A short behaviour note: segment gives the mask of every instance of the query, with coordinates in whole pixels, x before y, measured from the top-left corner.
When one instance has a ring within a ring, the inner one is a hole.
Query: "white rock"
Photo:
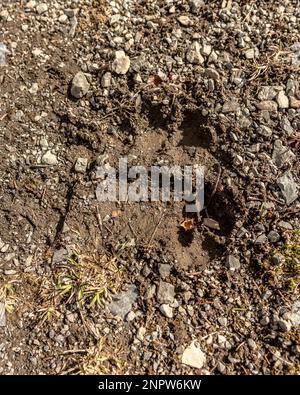
[[[189,26],[191,24],[191,20],[188,16],[182,15],[177,18],[178,22],[184,26]]]
[[[212,49],[211,45],[207,44],[204,44],[201,49],[201,51],[202,55],[207,56],[209,56],[211,53]]]
[[[186,57],[187,61],[193,64],[202,64],[204,63],[204,59],[200,52],[200,46],[199,42],[195,41],[189,46],[189,47],[186,53]]]
[[[195,341],[193,341],[184,351],[182,357],[182,363],[191,367],[201,369],[204,365],[206,361],[206,357],[202,350],[197,346]]]
[[[74,77],[72,81],[71,88],[71,95],[75,98],[79,99],[81,98],[88,92],[89,88],[89,84],[86,77],[84,73],[80,72],[78,72]]]
[[[278,94],[276,99],[278,104],[279,108],[284,109],[290,108],[289,107],[289,100],[288,98],[283,91],[280,91]]]
[[[112,76],[110,72],[107,72],[102,76],[101,81],[101,86],[104,88],[106,88],[110,87],[111,83]]]
[[[34,0],[30,0],[30,1],[26,3],[25,8],[28,9],[32,9],[36,7],[36,1]]]
[[[2,302],[0,302],[0,327],[4,327],[6,324],[5,306],[6,305]]]
[[[79,173],[85,173],[87,167],[88,161],[88,159],[86,158],[78,158],[75,164],[75,171]]]
[[[58,164],[58,160],[56,156],[49,151],[47,151],[42,157],[42,163],[45,164],[50,165],[54,165]]]
[[[59,16],[58,21],[61,23],[65,23],[69,20],[68,19],[67,15],[63,14]]]
[[[125,53],[123,50],[120,50],[115,52],[115,59],[112,64],[112,70],[116,73],[122,75],[126,74],[128,71],[130,67],[130,59]]]
[[[42,3],[38,5],[37,4],[36,10],[38,14],[42,14],[46,12],[48,9],[48,5],[46,3]]]
[[[162,304],[159,309],[160,309],[161,313],[166,317],[168,318],[172,318],[173,316],[173,308],[168,304]]]

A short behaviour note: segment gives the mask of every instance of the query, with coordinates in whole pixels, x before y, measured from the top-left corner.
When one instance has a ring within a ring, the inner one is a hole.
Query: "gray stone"
[[[273,264],[278,266],[282,264],[284,261],[285,260],[283,255],[279,253],[277,253],[273,255],[271,259]]]
[[[68,253],[67,249],[63,248],[61,248],[59,249],[54,251],[54,253],[52,257],[52,263],[53,265],[65,262],[67,259],[69,254]]]
[[[267,236],[265,234],[261,234],[263,235],[258,236],[256,240],[255,239],[255,244],[265,244],[268,240]]]
[[[90,86],[84,73],[82,72],[78,72],[74,77],[71,84],[71,91],[70,89],[71,94],[74,98],[79,99],[83,97],[88,91]]]
[[[165,278],[169,276],[170,274],[171,269],[171,265],[167,264],[160,264],[159,267],[159,273],[161,276],[161,277]]]
[[[216,230],[220,230],[220,227],[218,222],[210,218],[204,218],[203,223],[206,226],[212,229]]]
[[[135,285],[130,285],[132,286],[129,286],[127,291],[119,293],[119,294],[113,296],[113,300],[108,307],[108,308],[113,315],[118,316],[119,316],[124,319],[128,313],[132,310],[132,306],[135,302],[138,296],[137,289]]]
[[[197,344],[193,341],[184,351],[182,357],[182,363],[189,366],[194,368],[201,369],[204,365],[206,361],[206,357],[205,355]]]
[[[163,281],[160,281],[157,292],[157,296],[158,302],[163,303],[167,303],[171,304],[174,300],[175,292],[174,287],[173,285]]]
[[[272,132],[271,128],[267,127],[269,126],[261,125],[258,129],[258,133],[261,135],[265,137],[269,137],[271,136],[273,132]]]
[[[272,86],[262,86],[259,91],[258,95],[258,99],[261,101],[263,101],[268,100],[266,101],[272,100],[276,97],[277,91],[277,89]]]
[[[278,168],[280,168],[286,164],[290,164],[294,161],[296,157],[294,153],[288,148],[284,146],[283,145],[281,141],[282,140],[276,140],[274,143],[274,148],[272,156],[272,159],[275,164]]]
[[[130,59],[125,53],[123,50],[120,50],[115,52],[115,59],[112,64],[112,70],[117,74],[121,75],[125,75],[128,71],[130,67]]]
[[[55,154],[54,154],[49,151],[48,151],[42,156],[41,160],[43,164],[52,165],[56,165],[58,164],[58,160]]]
[[[270,231],[268,235],[268,239],[271,243],[275,243],[279,241],[280,240],[280,236],[278,232],[274,231]]]
[[[234,271],[240,269],[240,262],[239,258],[238,258],[233,255],[228,255],[226,259],[226,266],[232,271]]]
[[[295,181],[294,180],[293,176],[290,171],[286,171],[282,176],[278,178],[277,183],[280,189],[285,200],[287,205],[289,205],[295,201],[298,197],[298,187]]]
[[[168,318],[172,318],[173,316],[173,308],[168,304],[162,304],[159,309],[160,309],[161,313],[166,317]]]
[[[205,6],[204,0],[190,0],[190,4],[191,12],[194,13],[198,13],[200,9],[204,4]]]
[[[293,226],[288,222],[284,221],[279,221],[278,223],[278,227],[289,230],[293,230]]]

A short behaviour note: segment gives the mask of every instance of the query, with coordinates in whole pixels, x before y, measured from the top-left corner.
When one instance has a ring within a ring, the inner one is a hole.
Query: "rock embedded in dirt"
[[[190,18],[188,17],[190,16],[182,15],[178,17],[177,20],[181,25],[185,26],[185,27],[190,25],[192,22]]]
[[[68,253],[67,249],[63,248],[61,248],[59,249],[54,251],[52,258],[52,263],[53,265],[60,264],[66,261],[68,257]]]
[[[58,163],[58,161],[57,156],[50,151],[48,151],[42,156],[41,160],[43,164],[50,165],[57,165]]]
[[[41,14],[45,13],[48,9],[48,5],[45,3],[41,3],[37,5],[36,8],[37,13],[41,15]]]
[[[168,304],[162,304],[159,309],[164,316],[168,318],[172,318],[173,316],[173,308]]]
[[[194,368],[201,369],[204,365],[206,361],[206,357],[205,355],[195,341],[193,341],[184,351],[182,357],[182,363],[189,366]]]
[[[199,42],[195,41],[188,47],[186,54],[186,58],[189,63],[196,64],[202,64],[204,63],[204,59],[200,52],[200,46]]]
[[[289,108],[289,98],[285,95],[284,91],[280,91],[277,96],[276,101],[277,99],[278,107],[281,109],[285,109]]]
[[[101,79],[101,86],[104,88],[109,88],[111,86],[112,74],[110,72],[106,72],[106,74],[105,72]]]
[[[292,173],[290,171],[286,171],[282,176],[278,178],[277,183],[280,189],[285,200],[287,205],[289,205],[295,201],[298,197],[298,186],[294,180]]]
[[[71,83],[71,87],[70,92],[73,97],[77,99],[79,99],[86,95],[89,90],[90,85],[84,73],[80,71],[74,77]]]
[[[125,291],[113,296],[113,300],[108,307],[109,311],[114,315],[119,316],[123,319],[125,319],[126,315],[132,310],[132,306],[135,302],[138,296],[137,291],[137,289],[135,285],[130,285],[127,291]]]
[[[159,274],[160,274],[162,278],[166,278],[169,277],[171,269],[171,265],[167,264],[160,264],[158,270],[159,270]]]
[[[268,237],[268,239],[271,243],[275,243],[279,241],[280,240],[280,236],[278,232],[274,231],[270,231],[267,237]]]
[[[281,319],[280,318],[277,322],[278,327],[284,332],[288,332],[292,329],[292,325],[289,321]]]
[[[125,75],[128,71],[130,67],[130,63],[131,64],[129,56],[127,56],[123,50],[119,50],[115,52],[115,59],[112,64],[112,72],[113,70],[116,74]]]
[[[79,173],[85,173],[87,168],[88,163],[88,159],[86,158],[78,158],[75,164],[75,171]]]
[[[286,147],[282,144],[281,140],[276,140],[274,143],[274,147],[273,151],[272,158],[277,167],[280,168],[284,166],[286,164],[290,164],[294,161],[296,157],[294,153],[287,147]]]
[[[218,222],[217,221],[210,218],[204,218],[203,223],[206,226],[212,229],[216,230],[220,230],[220,226]]]
[[[232,271],[234,271],[240,269],[240,259],[233,255],[228,255],[226,261],[226,266]]]
[[[171,304],[174,300],[175,294],[175,290],[173,285],[169,283],[162,281],[160,281],[158,287],[157,294],[157,298],[158,302],[163,303],[167,303]]]

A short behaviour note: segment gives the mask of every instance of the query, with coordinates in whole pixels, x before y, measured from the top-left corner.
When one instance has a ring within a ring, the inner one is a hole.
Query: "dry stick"
[[[151,243],[152,243],[154,236],[157,230],[161,223],[165,213],[163,212],[161,217],[159,221],[155,227],[153,231],[151,236],[147,245],[147,248],[149,248]]]
[[[128,225],[132,233],[136,240],[137,240],[137,236],[132,226],[130,219],[128,221]]]
[[[213,190],[210,197],[207,205],[205,206],[207,207],[209,206],[216,192],[219,185],[220,180],[222,172],[222,169],[220,165],[218,165],[219,167],[217,179]]]

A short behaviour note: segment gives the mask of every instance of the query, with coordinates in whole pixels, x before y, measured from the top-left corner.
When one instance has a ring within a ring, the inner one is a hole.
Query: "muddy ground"
[[[0,43],[5,44],[0,71],[0,193],[1,199],[0,214],[0,373],[5,374],[114,374],[299,374],[299,336],[300,312],[299,290],[300,256],[299,191],[300,105],[299,73],[300,57],[299,31],[300,13],[296,1],[203,1],[191,0],[145,1],[57,0],[50,3],[2,0],[0,7]],[[205,208],[198,215],[185,213],[185,202],[100,202],[96,196],[98,168],[107,164],[117,167],[119,158],[127,156],[130,165],[202,165],[205,169]],[[187,230],[181,224],[190,221],[191,229]],[[77,72],[80,79],[74,95]]]

